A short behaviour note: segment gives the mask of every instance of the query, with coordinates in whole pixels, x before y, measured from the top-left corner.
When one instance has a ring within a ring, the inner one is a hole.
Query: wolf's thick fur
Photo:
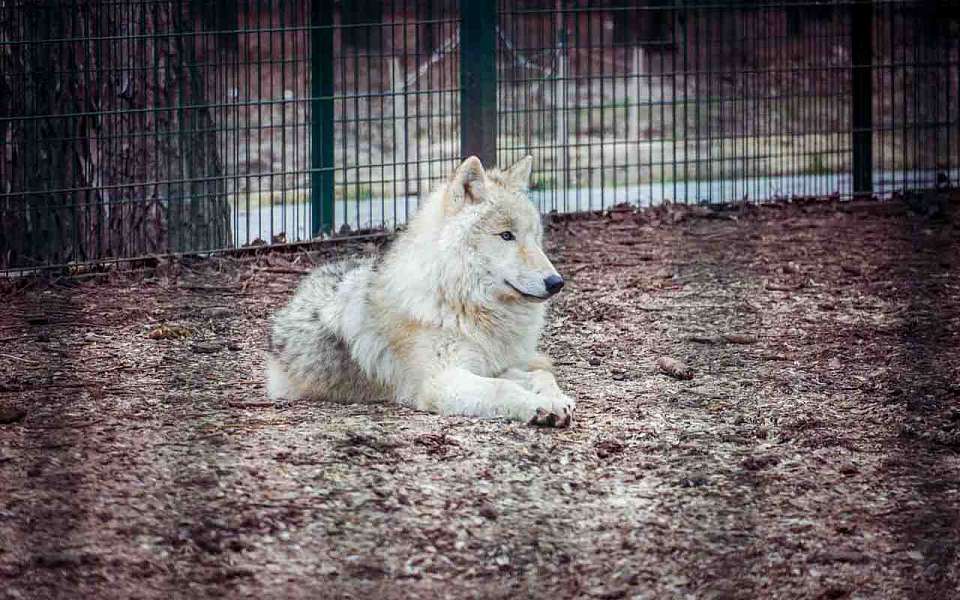
[[[313,398],[329,400],[377,400],[391,397],[402,403],[438,413],[513,418],[567,426],[572,418],[573,400],[561,392],[551,371],[551,362],[536,350],[544,320],[545,300],[563,284],[541,247],[542,229],[539,214],[526,196],[532,162],[529,155],[506,171],[485,170],[476,156],[465,160],[448,181],[432,194],[380,262],[375,259],[351,260],[320,267],[304,280],[291,301],[274,319],[268,365],[268,394],[273,398]]]

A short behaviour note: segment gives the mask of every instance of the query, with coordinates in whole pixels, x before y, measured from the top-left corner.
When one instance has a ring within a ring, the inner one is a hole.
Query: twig
[[[641,311],[654,312],[666,311],[669,310],[669,307],[658,306],[644,305],[638,305],[636,308]]]
[[[586,264],[582,265],[565,269],[565,274],[567,277],[571,277],[591,267],[591,265]]]
[[[438,48],[437,48],[426,62],[419,66],[415,72],[406,78],[403,85],[403,90],[407,89],[412,85],[430,69],[433,65],[451,54],[460,44],[459,32],[455,32]]]
[[[88,382],[60,382],[52,381],[54,382],[41,383],[31,387],[34,387],[67,388],[65,389],[78,388],[92,388],[96,386],[92,383]]]
[[[698,335],[691,335],[687,337],[687,341],[694,343],[711,344],[718,344],[721,340],[720,336]]]
[[[234,381],[219,382],[211,386],[217,388],[236,387],[255,385],[259,385],[263,383],[259,381],[249,381],[240,380]]]
[[[274,408],[278,406],[276,403],[270,402],[228,402],[228,406],[235,408]]]
[[[228,291],[232,292],[237,290],[238,286],[234,285],[229,286],[217,285],[180,285],[179,288],[182,289],[196,291]]]
[[[805,286],[803,284],[788,286],[788,285],[771,282],[766,284],[766,289],[771,291],[775,291],[790,292],[797,291],[803,288]]]
[[[70,428],[83,428],[102,423],[105,421],[105,417],[99,419],[95,419],[79,422],[66,422],[48,425],[29,425],[27,429],[38,430],[67,429]]]
[[[39,362],[9,354],[0,353],[0,357],[7,358],[15,360],[29,364],[39,365]]]
[[[49,450],[65,448],[74,446],[74,444],[66,443],[55,443],[57,444],[38,445],[26,446],[22,446],[21,449],[26,450]]]
[[[91,373],[95,375],[101,375],[115,371],[122,370],[130,368],[135,368],[125,365],[118,365],[92,372],[90,371],[84,371],[87,373]]]
[[[524,58],[511,41],[506,36],[500,27],[496,27],[496,33],[506,47],[514,57],[515,62],[522,67],[539,72],[545,76],[551,76],[553,73],[553,68],[545,68]]]
[[[276,267],[255,267],[255,270],[259,272],[273,273],[284,274],[301,274],[299,275],[307,274],[311,271],[307,270]]]

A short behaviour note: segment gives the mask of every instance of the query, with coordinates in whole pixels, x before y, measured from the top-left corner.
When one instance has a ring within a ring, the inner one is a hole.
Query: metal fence
[[[545,212],[597,210],[621,203],[761,201],[802,196],[852,196],[957,184],[960,159],[960,6],[951,1],[492,0],[303,1],[37,0],[0,2],[0,269],[94,262],[170,253],[194,253],[391,229],[407,221],[423,197],[466,154],[477,153],[487,162],[508,163],[529,152],[536,158],[533,198]]]

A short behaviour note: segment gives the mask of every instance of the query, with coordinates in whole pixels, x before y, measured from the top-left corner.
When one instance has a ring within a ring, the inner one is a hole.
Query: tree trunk
[[[188,3],[172,1],[153,3],[79,3],[70,10],[40,2],[14,7],[0,3],[0,40],[18,40],[24,43],[0,44],[0,251],[0,267],[57,264],[160,253],[208,250],[230,246],[230,215],[212,117],[205,103],[205,86],[194,54],[199,39],[188,34],[196,21]]]

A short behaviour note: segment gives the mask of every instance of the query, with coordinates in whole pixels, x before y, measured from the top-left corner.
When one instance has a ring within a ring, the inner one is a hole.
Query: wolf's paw
[[[572,422],[574,403],[568,396],[562,396],[554,401],[549,409],[545,408],[537,408],[533,417],[527,422],[531,425],[542,427],[555,427],[562,428],[569,427]]]

